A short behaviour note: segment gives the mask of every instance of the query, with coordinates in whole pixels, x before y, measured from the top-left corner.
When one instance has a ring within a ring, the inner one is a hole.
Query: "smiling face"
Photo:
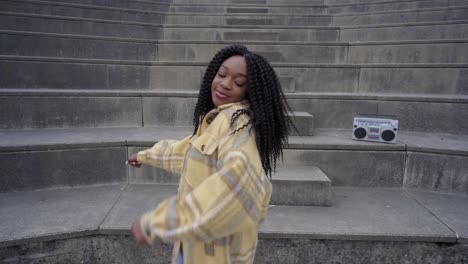
[[[232,56],[224,61],[220,67],[215,77],[212,82],[211,87],[211,92],[213,104],[217,107],[224,104],[233,103],[239,102],[245,99],[246,95],[247,85],[247,68],[245,60],[242,56]]]

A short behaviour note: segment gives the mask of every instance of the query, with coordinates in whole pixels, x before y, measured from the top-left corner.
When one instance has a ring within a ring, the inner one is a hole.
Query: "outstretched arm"
[[[149,165],[173,172],[173,173],[180,174],[183,166],[185,151],[185,149],[190,139],[190,136],[180,140],[164,140],[157,143],[151,148],[144,150],[132,155],[128,160],[129,164],[136,167],[140,167],[142,164]]]

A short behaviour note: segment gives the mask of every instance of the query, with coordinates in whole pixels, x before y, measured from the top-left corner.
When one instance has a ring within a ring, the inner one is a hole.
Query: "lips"
[[[229,97],[229,96],[223,93],[218,90],[215,90],[215,95],[218,99],[223,100],[224,100]]]

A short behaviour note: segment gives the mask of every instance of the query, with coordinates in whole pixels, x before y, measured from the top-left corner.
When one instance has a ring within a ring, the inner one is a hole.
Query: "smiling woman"
[[[287,115],[289,109],[274,70],[264,58],[251,52],[245,46],[235,45],[220,50],[211,61],[204,75],[194,113],[194,133],[182,140],[164,140],[155,144],[152,148],[138,152],[127,159],[130,165],[136,167],[146,164],[168,170],[181,176],[177,195],[162,202],[156,209],[145,214],[131,229],[137,243],[150,244],[160,241],[174,243],[172,263],[201,263],[205,264],[242,263],[253,263],[257,242],[257,231],[259,226],[265,219],[272,190],[272,185],[269,178],[276,168],[276,160],[282,155],[291,122]]]
[[[213,104],[217,107],[224,104],[238,102],[243,101],[246,95],[247,73],[247,68],[245,60],[242,56],[233,56],[224,61],[220,67],[215,77],[212,82],[211,88]]]

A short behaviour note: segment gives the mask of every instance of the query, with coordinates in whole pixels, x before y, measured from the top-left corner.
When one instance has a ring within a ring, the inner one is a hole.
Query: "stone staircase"
[[[207,64],[216,51],[229,44],[241,43],[267,58],[275,68],[302,131],[314,136],[291,136],[289,146],[284,152],[284,162],[273,177],[274,191],[268,218],[261,227],[256,263],[468,263],[468,257],[468,64],[468,0],[79,0],[0,0],[0,194],[0,221],[5,224],[0,233],[0,263],[169,263],[170,245],[157,245],[152,248],[139,248],[133,242],[129,232],[130,225],[140,215],[176,192],[177,177],[156,168],[133,169],[124,164],[128,156],[163,139],[178,139],[192,133],[191,120],[200,81]],[[394,114],[401,124],[396,145],[351,141],[352,118],[359,113]]]

